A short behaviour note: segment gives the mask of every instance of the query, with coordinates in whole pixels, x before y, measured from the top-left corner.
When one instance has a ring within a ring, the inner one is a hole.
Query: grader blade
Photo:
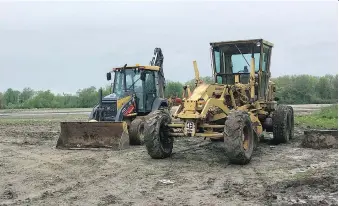
[[[127,124],[124,122],[61,122],[61,131],[60,136],[57,142],[56,149],[73,149],[96,148],[109,148],[115,150],[119,150],[124,149],[129,147],[129,136],[127,128]]]

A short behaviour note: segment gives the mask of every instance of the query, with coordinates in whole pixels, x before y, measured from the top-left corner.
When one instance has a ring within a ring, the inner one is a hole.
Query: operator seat
[[[248,69],[247,66],[244,66],[244,70],[243,70],[244,72],[240,74],[240,83],[244,84],[248,84],[250,79],[250,74]]]

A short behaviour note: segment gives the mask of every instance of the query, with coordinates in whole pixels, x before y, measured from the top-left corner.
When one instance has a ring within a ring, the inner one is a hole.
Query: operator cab
[[[137,113],[144,113],[152,111],[152,105],[155,99],[159,97],[159,93],[156,82],[158,78],[159,67],[155,66],[132,66],[128,67],[127,66],[119,68],[114,68],[112,72],[107,73],[107,80],[112,80],[111,73],[115,76],[113,77],[112,90],[113,95],[115,95],[117,99],[121,99],[127,96],[135,95],[136,99]]]
[[[215,81],[216,83],[221,84],[233,85],[237,83],[245,84],[249,84],[250,79],[251,65],[251,60],[253,56],[254,60],[255,82],[259,85],[258,87],[260,91],[256,90],[258,97],[265,97],[266,92],[270,75],[270,71],[269,69],[270,63],[271,51],[273,44],[262,39],[255,39],[251,40],[244,40],[236,41],[220,42],[210,43],[211,47],[212,65]]]

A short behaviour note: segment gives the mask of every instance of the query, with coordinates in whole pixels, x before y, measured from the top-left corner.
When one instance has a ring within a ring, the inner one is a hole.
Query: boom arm
[[[163,69],[163,63],[164,57],[161,48],[155,48],[154,51],[154,57],[153,55],[151,62],[150,60],[150,65],[153,66],[158,66],[160,67],[159,74],[159,88],[161,88],[164,90],[160,93],[163,95],[164,95],[165,81],[165,79]]]
[[[164,77],[163,68],[163,59],[164,59],[161,48],[155,48],[154,51],[154,56],[153,56],[151,61],[150,64],[152,66],[159,66],[160,68],[160,72],[163,77]]]
[[[196,87],[202,83],[204,82],[200,79],[199,71],[198,68],[197,63],[198,62],[194,61],[193,62],[195,77],[195,87]]]

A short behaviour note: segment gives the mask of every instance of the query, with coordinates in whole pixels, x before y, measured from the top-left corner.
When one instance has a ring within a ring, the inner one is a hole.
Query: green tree
[[[317,97],[323,99],[331,99],[332,93],[331,95],[332,86],[330,81],[331,79],[327,76],[328,77],[324,76],[325,77],[320,77],[316,86]]]
[[[61,108],[74,108],[78,107],[78,97],[74,95],[62,93],[64,94],[60,95],[62,94],[55,95],[53,100],[58,107]]]
[[[301,75],[299,76],[294,76],[294,99],[296,103],[301,104],[310,103],[315,99],[316,95],[314,91],[315,91],[315,85],[316,87],[318,81],[317,78],[309,75]]]
[[[271,79],[276,83],[276,96],[280,98],[279,102],[286,104],[327,103],[338,102],[338,75],[326,75],[321,77],[317,77],[308,75],[286,75]],[[0,108],[63,108],[86,107],[92,107],[98,103],[98,91],[95,87],[91,87],[79,90],[75,95],[69,94],[53,94],[50,90],[35,92],[31,89],[27,87],[22,92],[9,88],[4,93],[0,93]],[[181,97],[184,83],[174,81],[167,81],[166,85],[165,94],[166,98],[173,96]],[[103,86],[103,95],[105,96],[111,93],[112,91],[111,85]],[[212,83],[214,82],[212,77],[207,76],[200,78],[206,83]],[[185,83],[191,86],[192,91],[195,85],[195,79],[193,79]]]
[[[24,107],[29,108],[56,108],[60,107],[60,106],[57,101],[56,102],[55,95],[49,90],[45,91],[38,91],[34,97],[25,102]]]
[[[107,85],[102,88],[103,92],[103,96],[106,96],[112,93],[112,85],[108,84],[110,85]]]
[[[326,75],[322,77],[318,77],[307,75],[297,75],[291,76],[287,75],[272,79],[276,84],[277,89],[276,96],[280,98],[280,103],[295,104],[320,103],[332,103],[338,100],[338,82],[337,75]]]
[[[203,82],[207,84],[211,84],[215,82],[214,81],[213,77],[207,76],[203,77],[200,77],[200,78]],[[196,80],[194,79],[192,79],[188,81],[184,84],[186,85],[190,85],[189,86],[191,89],[192,91],[195,87]]]
[[[332,87],[331,92],[331,99],[336,100],[338,99],[338,74],[334,76],[328,75],[333,78],[330,79],[331,89]]]
[[[168,98],[172,96],[174,96],[181,97],[183,89],[183,84],[179,82],[167,81],[166,84],[165,93],[165,97]]]
[[[4,94],[3,96],[4,100],[4,103],[6,107],[8,107],[12,108],[17,104],[18,104],[19,101],[20,91],[11,89],[10,87]]]
[[[78,96],[78,106],[83,108],[92,107],[98,103],[98,93],[97,89],[94,86],[87,88],[79,90],[78,90],[77,94]]]
[[[74,95],[68,94],[63,94],[63,96],[62,96],[64,108],[72,108],[79,107],[78,104],[78,97]]]
[[[3,94],[4,93],[0,92],[0,109],[3,109],[4,107],[4,103]]]
[[[25,102],[32,97],[33,97],[34,94],[34,90],[30,89],[32,88],[27,87],[25,88],[24,88],[19,97],[19,103],[23,103]]]

